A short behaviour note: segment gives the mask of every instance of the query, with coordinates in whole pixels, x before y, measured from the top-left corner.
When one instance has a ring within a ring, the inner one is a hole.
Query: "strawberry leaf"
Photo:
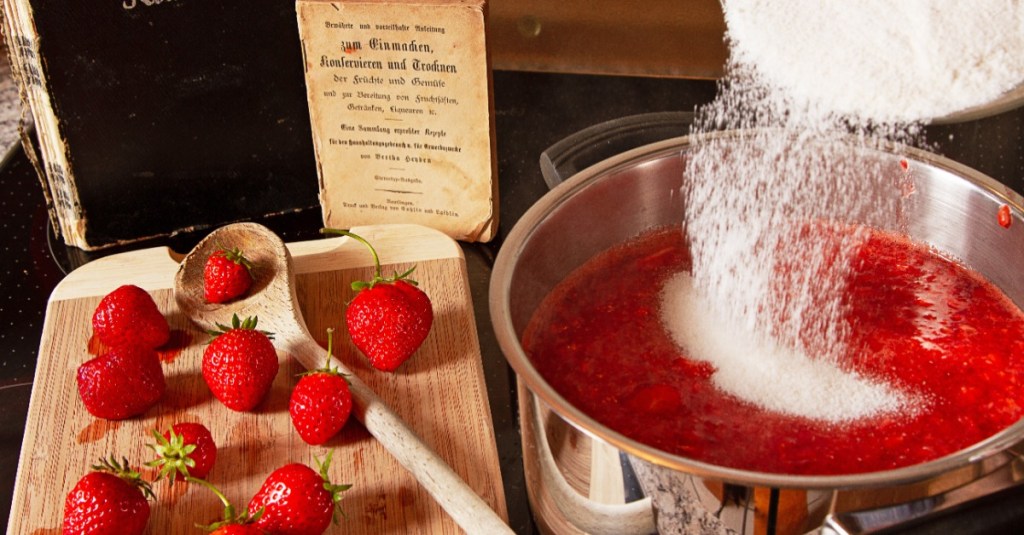
[[[334,450],[330,450],[322,462],[318,457],[314,457],[319,469],[319,473],[323,480],[323,488],[328,491],[331,495],[334,506],[334,512],[332,516],[332,520],[336,525],[338,522],[338,514],[347,519],[347,514],[341,509],[340,504],[343,498],[342,493],[350,489],[352,484],[335,484],[330,481],[329,468],[333,455]]]
[[[244,321],[240,319],[237,314],[233,314],[230,326],[219,323],[215,323],[216,328],[204,331],[212,337],[207,343],[208,345],[215,338],[232,330],[238,329],[255,330],[265,335],[270,340],[274,340],[274,333],[264,330],[255,329],[258,323],[258,316],[247,317]]]
[[[115,456],[111,455],[109,459],[101,458],[98,464],[91,466],[93,470],[112,473],[123,480],[139,489],[147,499],[157,499],[149,482],[141,479],[141,474],[137,471],[131,470],[127,458],[122,457],[122,461],[118,462]]]
[[[247,270],[251,272],[254,266],[252,262],[244,256],[243,252],[237,247],[229,249],[218,243],[218,248],[225,258],[237,264],[244,266]]]
[[[147,444],[158,456],[158,458],[145,464],[147,467],[159,469],[155,481],[165,478],[169,478],[169,485],[173,485],[176,475],[180,474],[184,478],[190,478],[189,468],[195,468],[195,460],[190,456],[198,446],[194,444],[185,444],[183,434],[176,433],[172,427],[168,432],[168,438],[154,429],[152,433],[156,441],[156,444]]]

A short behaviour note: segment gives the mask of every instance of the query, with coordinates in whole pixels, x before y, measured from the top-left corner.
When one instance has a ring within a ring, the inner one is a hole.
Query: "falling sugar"
[[[895,410],[910,411],[921,399],[843,370],[839,363],[850,334],[841,298],[854,256],[866,236],[860,227],[900,228],[899,214],[910,190],[896,179],[899,157],[879,156],[896,144],[924,146],[923,124],[912,121],[945,115],[999,96],[1024,79],[1024,8],[1017,2],[988,0],[953,10],[951,3],[911,0],[904,4],[869,0],[824,3],[799,0],[724,0],[732,55],[716,101],[698,110],[686,162],[685,225],[693,257],[693,280],[677,281],[665,288],[664,319],[677,342],[694,356],[716,364],[715,382],[724,390],[757,405],[783,413],[834,422]],[[1007,19],[993,24],[991,33],[968,35],[1004,7]],[[957,65],[956,80],[936,81],[935,67]],[[952,34],[971,45],[957,48],[936,42]],[[985,71],[1009,68],[1010,74],[986,78]],[[838,37],[835,24],[849,24]],[[863,39],[851,45],[849,31]],[[998,50],[989,57],[978,50]]]
[[[785,94],[764,86],[752,71],[741,64],[731,64],[729,79],[715,102],[700,111],[687,164],[685,228],[692,244],[693,276],[713,313],[733,328],[818,364],[815,371],[837,366],[849,334],[841,298],[854,255],[867,235],[859,223],[884,228],[896,228],[900,204],[906,200],[892,177],[904,175],[895,158],[880,158],[875,137],[884,127],[864,125],[852,128],[846,119],[794,104]],[[764,355],[750,354],[749,359],[760,358],[765,371],[756,382],[782,384],[792,375],[793,359],[773,363],[766,359],[784,353],[776,351]],[[737,390],[779,396],[750,401],[773,407],[799,403],[794,389],[760,390],[757,385],[732,383]],[[837,396],[833,403],[844,406],[820,408],[822,419],[831,414],[858,414],[863,401],[849,396]],[[919,130],[892,127],[883,133],[889,138],[912,139]],[[802,373],[804,389],[818,389],[830,379]],[[735,129],[742,134],[720,133],[721,128]]]

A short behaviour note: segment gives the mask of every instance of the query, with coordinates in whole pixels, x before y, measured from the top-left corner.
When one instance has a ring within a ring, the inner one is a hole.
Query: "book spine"
[[[23,110],[31,113],[41,158],[37,157],[23,125],[22,138],[24,149],[39,173],[51,215],[57,230],[67,244],[87,249],[88,245],[84,237],[85,221],[69,164],[65,142],[61,136],[58,120],[45,84],[45,77],[30,5],[26,1],[8,0],[3,2],[5,39],[9,50],[13,78],[19,87],[23,103]]]

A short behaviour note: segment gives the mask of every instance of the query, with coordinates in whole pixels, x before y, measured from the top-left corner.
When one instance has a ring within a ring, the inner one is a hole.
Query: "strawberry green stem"
[[[333,334],[334,330],[332,327],[328,327],[327,330],[328,343],[326,359],[324,369],[330,372],[331,366],[331,361],[333,349]]]
[[[230,502],[226,496],[215,486],[211,483],[203,479],[188,476],[184,480],[190,483],[198,484],[205,487],[214,493],[222,503],[224,506],[224,510],[223,517],[224,521],[232,521],[236,518],[234,506]]]
[[[378,255],[375,249],[367,240],[360,236],[343,229],[323,228],[320,233],[329,234],[335,234],[349,237],[354,239],[365,245],[370,251],[374,261],[375,269],[375,279],[381,279],[382,275],[381,266]]]
[[[387,278],[383,277],[381,265],[378,254],[372,245],[364,238],[345,229],[321,228],[321,234],[335,234],[349,237],[354,239],[365,245],[370,251],[372,255],[374,263],[374,277],[370,282],[360,281],[356,281],[352,282],[351,286],[353,290],[358,291],[365,289],[372,288],[379,283],[393,283],[400,280],[413,285],[417,285],[416,281],[408,278],[410,274],[414,271],[415,266],[400,274],[396,272],[392,277]]]

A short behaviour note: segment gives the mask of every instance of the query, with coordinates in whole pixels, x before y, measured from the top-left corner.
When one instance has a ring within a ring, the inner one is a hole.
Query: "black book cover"
[[[6,0],[28,3],[35,33],[21,38],[35,39],[43,90],[48,93],[68,168],[45,163],[51,190],[74,186],[68,191],[51,191],[53,201],[80,214],[79,236],[64,236],[68,243],[89,249],[223,223],[319,206],[318,187],[294,0],[42,0]]]

